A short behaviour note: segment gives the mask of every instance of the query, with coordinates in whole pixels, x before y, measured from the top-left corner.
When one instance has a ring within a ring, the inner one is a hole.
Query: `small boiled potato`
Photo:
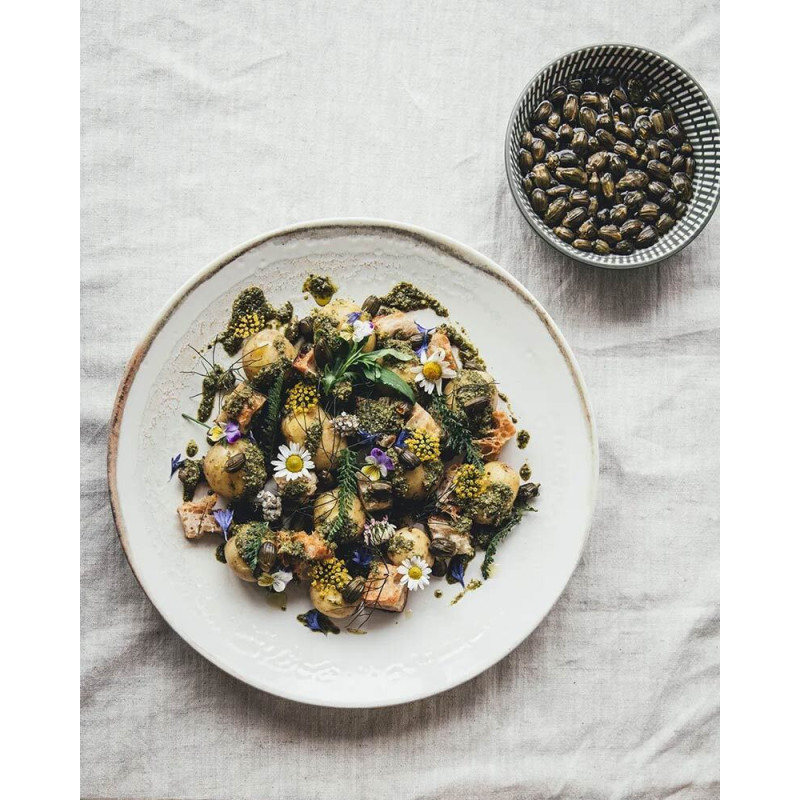
[[[389,552],[388,557],[389,561],[396,566],[400,566],[405,559],[415,555],[421,557],[428,565],[432,567],[434,563],[434,558],[430,552],[430,540],[424,531],[415,527],[405,527],[397,530],[394,536],[401,536],[412,543],[411,549],[403,551]]]
[[[328,417],[322,422],[322,427],[319,445],[316,451],[317,452],[311,455],[317,470],[331,470],[337,457],[339,452],[347,447],[346,441],[334,430],[332,420]]]
[[[252,470],[264,471],[263,457],[254,444],[245,438],[241,438],[230,445],[224,440],[212,446],[205,457],[203,467],[207,483],[212,490],[224,498],[233,499],[241,497],[247,493],[248,487],[248,479],[252,474]],[[231,457],[238,454],[244,454],[250,459],[257,463],[248,463],[242,468],[234,472],[227,472],[225,467]],[[265,471],[261,483],[266,479]]]
[[[238,551],[236,544],[237,534],[228,539],[224,549],[225,558],[228,565],[239,578],[248,582],[256,582],[256,579],[246,562],[242,559]]]
[[[513,493],[512,503],[514,498],[515,499],[520,486],[520,477],[517,471],[509,465],[503,462],[495,461],[486,464],[484,468],[484,474],[489,482],[505,484],[511,488]]]
[[[347,318],[351,313],[360,312],[361,308],[355,301],[345,298],[337,298],[323,308],[316,311],[317,315],[330,317],[336,321],[340,326],[342,323],[347,324]]]
[[[313,519],[315,528],[333,521],[338,513],[338,504],[339,488],[335,486],[332,490],[320,493],[317,497],[314,504]],[[366,517],[363,505],[360,499],[357,495],[352,502],[348,517],[355,524],[354,538],[363,532],[366,522]]]
[[[330,422],[330,419],[326,412],[319,406],[315,406],[312,410],[304,412],[289,413],[281,422],[281,430],[285,439],[290,443],[296,443],[302,446],[306,445],[309,430],[317,424],[323,425],[323,431],[325,422]]]
[[[424,484],[426,476],[424,466],[421,464],[415,468],[406,472],[402,476],[407,488],[404,497],[407,500],[418,500],[424,498],[427,494]]]
[[[472,370],[462,370],[455,378],[444,384],[443,391],[444,396],[449,398],[451,404],[458,396],[459,389],[477,385],[481,386],[485,386],[490,398],[490,405],[493,410],[497,407],[499,397],[497,387],[493,377],[488,373],[484,371]]]
[[[352,327],[347,319],[350,314],[362,311],[361,307],[353,301],[345,298],[340,298],[335,300],[317,312],[318,315],[332,318],[336,322],[339,332],[350,331]],[[374,333],[367,338],[362,347],[362,352],[371,352],[375,348],[377,339]]]
[[[261,331],[248,338],[244,343],[242,354],[242,365],[245,373],[249,379],[253,379],[262,369],[278,361],[283,356],[293,361],[297,354],[297,349],[285,336],[282,330],[268,328]]]
[[[491,525],[506,516],[510,511],[518,492],[520,484],[520,477],[516,470],[503,462],[493,461],[485,465],[484,472],[487,482],[487,486],[483,494],[476,503],[473,514],[473,518],[478,524]],[[497,487],[508,487],[510,493],[504,504],[498,508],[493,508],[490,500],[497,497]]]
[[[355,611],[358,604],[347,604],[339,591],[331,588],[324,590],[312,586],[309,593],[312,605],[319,611],[332,618],[345,618],[351,616]]]

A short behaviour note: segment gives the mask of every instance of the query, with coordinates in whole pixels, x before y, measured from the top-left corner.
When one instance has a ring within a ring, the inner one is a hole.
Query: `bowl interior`
[[[719,199],[719,121],[711,102],[696,81],[677,65],[659,54],[638,47],[619,45],[605,45],[585,48],[568,54],[551,63],[532,80],[518,101],[511,118],[506,139],[506,165],[511,189],[518,206],[532,227],[551,245],[572,258],[598,266],[613,268],[633,268],[657,262],[680,250],[695,238],[705,225],[713,212]],[[659,90],[673,110],[694,150],[696,168],[693,184],[694,195],[683,218],[652,246],[627,256],[615,255],[605,256],[579,251],[559,240],[534,211],[521,185],[523,176],[518,161],[522,134],[529,129],[531,116],[538,103],[547,98],[553,88],[573,77],[582,77],[588,74],[598,75],[609,74],[624,80],[631,76],[639,77],[647,87]]]

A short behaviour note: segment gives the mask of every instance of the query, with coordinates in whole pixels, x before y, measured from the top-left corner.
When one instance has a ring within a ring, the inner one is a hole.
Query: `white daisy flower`
[[[314,464],[308,451],[299,444],[293,442],[289,446],[283,445],[279,446],[278,457],[271,462],[275,469],[274,478],[284,478],[289,481],[297,479],[310,477],[310,471],[314,469]]]
[[[414,591],[418,589],[423,589],[429,582],[430,568],[420,556],[413,556],[404,560],[398,569],[401,576],[401,584],[407,585],[410,591]]]
[[[373,333],[374,327],[371,322],[358,319],[353,324],[353,339],[355,342],[359,342],[369,337]]]
[[[422,352],[421,357],[421,364],[412,368],[412,372],[416,373],[415,380],[429,394],[433,394],[434,389],[438,395],[442,395],[442,380],[456,377],[455,371],[449,367],[444,350],[438,348],[429,354]]]

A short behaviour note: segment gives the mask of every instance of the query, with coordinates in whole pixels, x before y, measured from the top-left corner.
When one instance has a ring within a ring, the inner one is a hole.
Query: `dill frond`
[[[265,460],[268,464],[274,456],[275,447],[277,436],[284,380],[284,376],[282,372],[277,375],[269,391],[266,412],[260,421],[258,427],[258,442],[264,452]]]
[[[447,434],[449,446],[458,453],[464,455],[466,463],[471,464],[482,471],[485,466],[479,449],[474,442],[466,420],[461,412],[450,408],[443,396],[436,396],[433,400],[431,407]]]
[[[348,448],[339,452],[339,463],[337,468],[338,490],[338,506],[337,515],[330,528],[328,536],[333,539],[342,530],[349,520],[349,516],[357,491],[357,479],[356,456],[354,452]]]
[[[494,561],[497,550],[500,545],[522,519],[527,508],[526,507],[515,504],[509,517],[503,525],[496,531],[492,535],[486,547],[485,556],[481,568],[481,573],[484,579],[488,579],[490,569]]]

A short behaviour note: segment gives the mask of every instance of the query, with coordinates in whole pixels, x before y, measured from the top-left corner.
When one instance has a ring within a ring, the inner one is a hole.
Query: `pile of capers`
[[[630,255],[634,250],[650,247],[686,214],[696,166],[692,148],[673,111],[656,89],[649,89],[635,76],[622,81],[611,75],[575,77],[553,89],[547,99],[538,103],[522,136],[518,157],[522,175],[522,186],[536,212],[561,240],[582,251],[605,255]]]

